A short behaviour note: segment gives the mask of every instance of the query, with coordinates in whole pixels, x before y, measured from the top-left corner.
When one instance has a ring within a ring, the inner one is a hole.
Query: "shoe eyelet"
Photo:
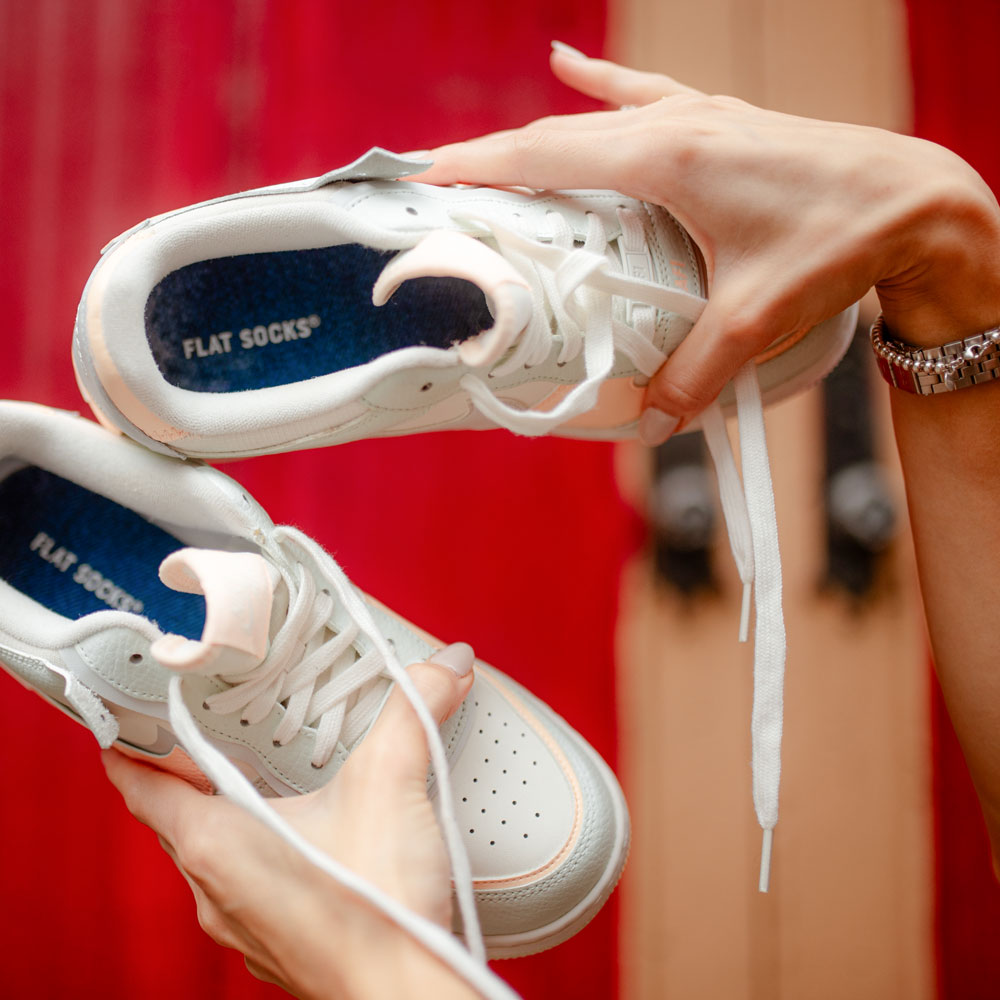
[[[418,210],[411,206],[406,206],[406,210],[407,214],[416,216],[418,214]]]
[[[211,710],[209,705],[207,701],[203,701],[202,704],[202,709],[209,711]]]
[[[282,745],[278,740],[274,739],[272,739],[272,746],[276,748],[280,748]]]
[[[312,768],[316,770],[321,770],[323,765],[319,765],[313,762],[310,762],[311,769]]]
[[[135,664],[142,662],[143,658],[142,653],[133,653],[129,658],[129,662]]]
[[[420,389],[421,392],[426,392],[432,388],[433,383],[429,382],[421,386]]]
[[[490,372],[491,373],[487,373],[487,378],[492,379],[496,377],[494,373]]]
[[[556,367],[560,368],[564,367],[569,363],[565,361],[561,361],[563,362],[556,362]]]
[[[241,717],[240,722],[241,727],[248,727],[250,724],[248,720],[242,718]]]

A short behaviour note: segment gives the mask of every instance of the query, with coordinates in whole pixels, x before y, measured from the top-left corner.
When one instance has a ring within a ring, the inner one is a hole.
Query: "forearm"
[[[928,398],[892,391],[892,410],[898,447],[903,469],[922,592],[937,672],[949,712],[979,794],[990,835],[994,858],[1000,858],[1000,661],[995,610],[1000,604],[1000,383],[996,382]],[[942,324],[939,312],[931,320],[917,311],[894,332],[900,339],[919,345],[939,344],[978,332],[1000,323],[1000,293],[990,283],[967,297],[961,308],[972,314],[960,320]],[[1000,289],[1000,270],[994,284]]]

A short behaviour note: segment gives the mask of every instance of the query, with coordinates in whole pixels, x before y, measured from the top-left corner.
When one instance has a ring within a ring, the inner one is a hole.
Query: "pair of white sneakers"
[[[375,149],[348,167],[311,180],[234,195],[150,219],[111,242],[86,286],[76,322],[72,355],[81,388],[102,424],[144,447],[73,416],[22,403],[0,403],[0,662],[16,677],[93,730],[99,741],[231,795],[324,867],[380,906],[487,995],[505,995],[476,959],[527,954],[557,944],[584,926],[612,892],[628,855],[628,818],[620,788],[604,762],[563,720],[504,675],[477,661],[474,690],[439,733],[402,670],[441,645],[354,589],[327,553],[295,529],[276,527],[235,482],[201,462],[441,429],[505,427],[517,433],[612,439],[635,435],[643,384],[688,332],[704,305],[705,281],[698,249],[667,211],[610,192],[528,193],[461,187],[444,189],[396,179],[421,169],[412,161]],[[452,858],[458,913],[470,952],[301,842],[260,797],[304,793],[327,782],[368,731],[393,684],[402,684],[422,717],[432,748],[431,789]],[[766,832],[776,821],[783,632],[776,539],[759,402],[783,398],[819,380],[840,359],[854,329],[847,312],[806,335],[774,344],[701,419],[716,461],[731,540],[748,596],[755,581],[757,645],[754,726],[755,801]],[[722,414],[740,412],[744,480],[729,451]]]

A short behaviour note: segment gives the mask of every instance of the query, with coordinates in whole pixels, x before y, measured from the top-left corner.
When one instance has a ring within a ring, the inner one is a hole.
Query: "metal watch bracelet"
[[[935,347],[921,349],[897,340],[888,335],[881,313],[871,328],[871,340],[880,374],[893,387],[918,395],[931,395],[970,387],[1000,378],[1000,327],[995,328]]]

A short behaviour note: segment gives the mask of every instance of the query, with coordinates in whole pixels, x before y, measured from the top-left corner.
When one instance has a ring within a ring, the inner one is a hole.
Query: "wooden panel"
[[[787,112],[906,130],[911,119],[904,8],[894,0],[842,0],[834,5],[820,0],[705,0],[693,5],[670,0],[618,0],[608,10],[608,55],[630,65],[669,74],[708,93],[724,93]]]
[[[751,649],[735,643],[740,589],[722,536],[715,561],[724,584],[723,596],[691,605],[654,590],[649,562],[637,559],[624,578],[619,636],[623,772],[635,820],[635,845],[623,892],[622,995],[633,1000],[658,997],[707,998],[928,998],[934,991],[929,742],[926,652],[911,554],[905,542],[895,546],[877,597],[860,611],[818,592],[822,570],[821,453],[818,400],[811,394],[768,412],[768,428],[783,556],[789,646],[781,817],[776,833],[772,891],[764,897],[755,890],[760,837],[750,799]],[[609,51],[623,62],[665,71],[710,92],[727,92],[790,112],[906,129],[910,116],[902,10],[889,0],[849,0],[835,5],[812,0],[711,0],[697,5],[630,0],[611,8]],[[620,448],[619,477],[625,491],[640,496],[648,458],[639,446]],[[878,422],[883,454],[895,461],[885,412]],[[898,471],[892,472],[902,511]]]

